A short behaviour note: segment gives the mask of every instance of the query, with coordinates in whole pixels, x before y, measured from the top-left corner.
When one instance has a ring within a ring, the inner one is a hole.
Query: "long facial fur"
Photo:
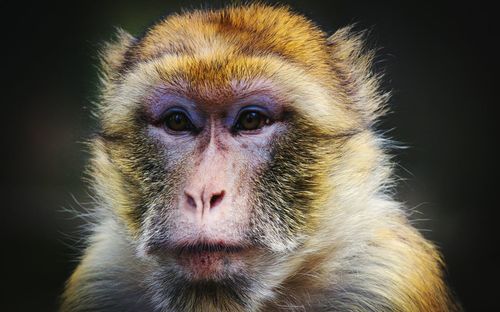
[[[350,28],[341,29],[329,38],[312,23],[286,8],[257,5],[231,7],[216,11],[198,11],[167,17],[137,39],[120,30],[115,42],[108,44],[103,54],[102,98],[96,113],[101,121],[101,134],[91,143],[93,156],[89,171],[93,179],[93,188],[99,201],[99,219],[81,263],[67,284],[62,311],[267,311],[271,310],[386,311],[447,311],[456,309],[443,281],[442,262],[438,252],[408,223],[403,207],[390,198],[392,162],[385,151],[386,141],[373,130],[374,124],[386,109],[388,95],[379,90],[379,77],[370,70],[373,54],[364,48],[361,34],[353,33]],[[184,91],[195,97],[219,96],[247,88],[271,90],[287,102],[290,109],[285,136],[278,137],[268,152],[269,163],[248,180],[254,195],[245,199],[254,205],[249,221],[251,225],[241,233],[248,241],[260,246],[268,252],[257,253],[248,263],[249,271],[215,282],[189,283],[170,259],[153,257],[147,252],[168,240],[175,215],[174,199],[189,165],[188,151],[167,151],[159,149],[147,135],[140,104],[149,99],[143,97],[159,86]]]

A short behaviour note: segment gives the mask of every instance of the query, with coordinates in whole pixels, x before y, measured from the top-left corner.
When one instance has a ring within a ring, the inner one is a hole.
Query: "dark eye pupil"
[[[190,129],[190,123],[187,117],[184,113],[178,112],[174,113],[173,113],[167,117],[166,122],[166,126],[170,129],[176,131],[186,131]]]
[[[261,127],[262,127],[263,119],[263,115],[258,112],[252,111],[250,112],[244,113],[240,118],[239,122],[241,130],[255,130]]]

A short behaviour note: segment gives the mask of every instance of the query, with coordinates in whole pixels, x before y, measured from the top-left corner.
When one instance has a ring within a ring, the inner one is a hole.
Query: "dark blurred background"
[[[385,86],[393,90],[392,113],[382,120],[380,128],[393,138],[410,148],[396,151],[397,173],[401,180],[397,197],[421,212],[415,215],[419,229],[441,248],[447,263],[449,281],[468,311],[493,311],[500,306],[497,296],[499,256],[495,253],[498,245],[496,192],[498,171],[494,158],[498,136],[493,134],[497,119],[494,108],[500,104],[494,93],[497,83],[493,76],[493,67],[498,64],[497,33],[493,33],[493,10],[478,2],[468,4],[408,2],[310,1],[283,1],[311,18],[330,33],[342,26],[357,23],[357,29],[370,29],[370,45],[380,47],[375,68],[386,71]],[[34,3],[21,2],[16,6],[2,3],[2,89],[2,158],[4,167],[0,227],[2,242],[2,299],[0,306],[1,311],[54,311],[65,280],[76,265],[79,221],[63,210],[78,206],[73,197],[83,202],[88,201],[81,175],[88,157],[81,142],[92,133],[95,123],[90,116],[91,103],[95,99],[97,82],[96,54],[100,44],[111,37],[117,25],[137,35],[161,16],[185,8],[195,8],[219,5],[221,1],[102,1],[93,4],[89,1],[52,3],[40,2]]]

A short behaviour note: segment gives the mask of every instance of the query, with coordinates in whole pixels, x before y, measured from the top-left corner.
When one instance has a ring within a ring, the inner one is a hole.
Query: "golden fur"
[[[297,139],[304,150],[290,148],[289,157],[315,160],[295,167],[289,179],[297,175],[309,181],[310,189],[301,196],[308,197],[309,209],[289,211],[295,226],[289,237],[299,233],[304,238],[301,244],[291,247],[294,239],[280,240],[271,226],[267,230],[272,244],[281,250],[292,250],[283,261],[272,259],[269,272],[261,278],[266,286],[254,291],[254,296],[243,306],[216,292],[218,302],[193,297],[184,303],[185,310],[200,311],[448,311],[457,310],[443,280],[443,262],[436,248],[409,224],[402,205],[392,200],[388,192],[392,185],[392,164],[385,150],[386,141],[373,130],[374,121],[385,112],[388,95],[379,90],[379,77],[371,71],[373,52],[364,49],[362,36],[345,27],[329,37],[313,23],[287,8],[255,4],[215,10],[194,11],[167,17],[148,30],[142,38],[136,39],[123,31],[119,32],[115,41],[107,45],[103,53],[102,99],[97,111],[102,127],[102,136],[91,143],[93,156],[89,170],[98,202],[97,221],[81,262],[69,281],[63,298],[62,311],[124,311],[142,305],[141,311],[168,311],[166,302],[172,298],[164,298],[147,277],[155,271],[155,265],[137,254],[143,222],[137,208],[140,199],[135,189],[147,188],[148,180],[138,176],[132,153],[126,146],[114,142],[113,137],[135,141],[134,134],[140,131],[131,114],[139,102],[156,87],[187,93],[194,99],[217,105],[220,101],[231,101],[236,93],[255,90],[271,90],[286,101],[301,116],[297,123],[306,132]],[[127,178],[139,182],[133,187],[125,187]]]

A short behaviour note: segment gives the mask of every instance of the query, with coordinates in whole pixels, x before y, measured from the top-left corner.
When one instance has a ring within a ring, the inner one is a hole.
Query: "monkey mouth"
[[[177,264],[181,267],[183,272],[192,280],[217,280],[228,276],[241,270],[243,263],[243,258],[248,249],[243,246],[220,243],[199,243],[195,244],[187,245],[175,248],[175,256]]]

